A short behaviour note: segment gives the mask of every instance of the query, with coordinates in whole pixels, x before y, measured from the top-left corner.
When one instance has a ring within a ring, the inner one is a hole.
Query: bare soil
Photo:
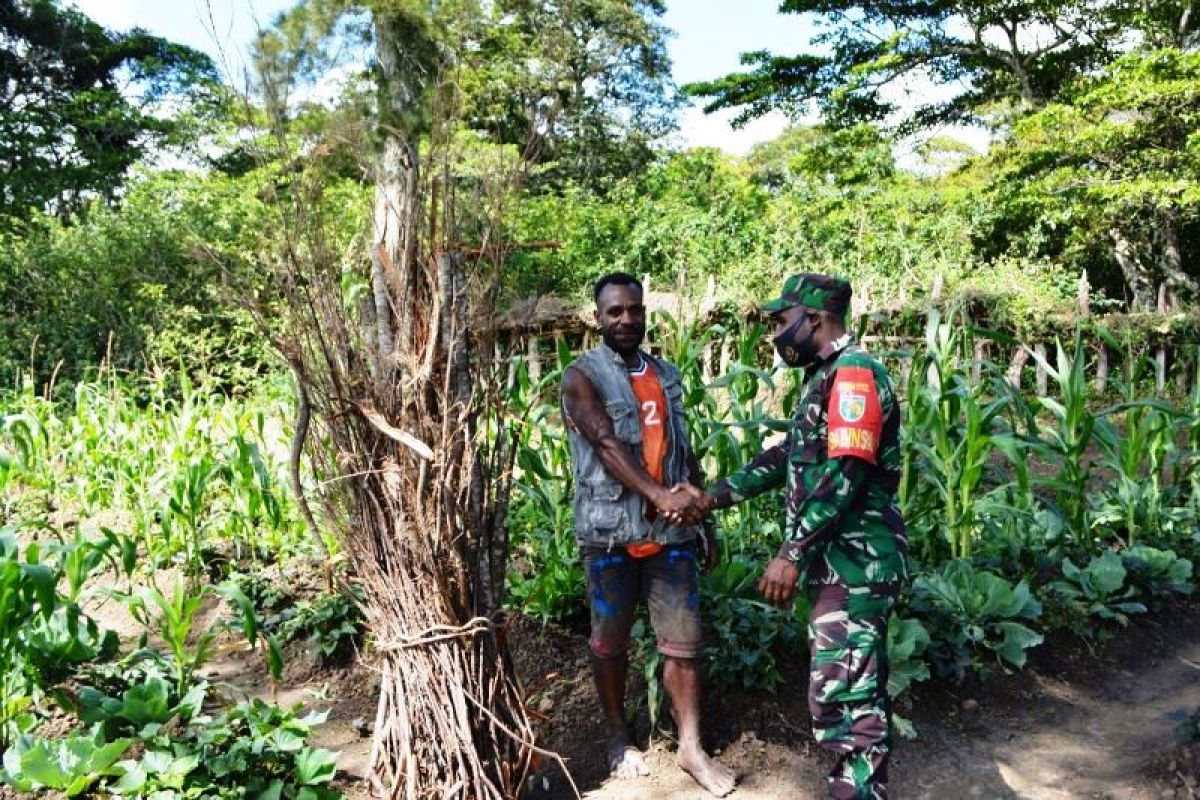
[[[1174,728],[1200,706],[1200,603],[1176,604],[1134,621],[1096,651],[1069,634],[1055,635],[1033,652],[1026,670],[1008,675],[997,668],[984,680],[973,679],[958,687],[940,683],[919,684],[897,709],[917,727],[919,739],[896,742],[891,785],[893,798],[994,798],[1143,800],[1200,797],[1200,744],[1180,745],[1173,738]],[[653,771],[649,778],[620,782],[608,779],[603,747],[604,733],[593,690],[584,633],[513,615],[508,622],[508,644],[543,746],[561,753],[581,794],[591,800],[680,800],[707,796],[675,766],[670,734],[651,734],[646,707],[634,709],[634,733]],[[807,664],[799,661],[782,665],[792,682],[777,692],[710,692],[703,703],[706,745],[740,775],[733,799],[823,798],[823,777],[831,762],[811,738],[805,699]],[[288,649],[283,680],[276,686],[266,677],[262,656],[228,635],[204,673],[227,702],[253,697],[329,712],[328,722],[314,733],[313,744],[341,752],[338,786],[352,798],[363,798],[378,682],[367,655],[341,665],[322,663],[297,644]],[[530,778],[527,795],[533,800],[575,796],[559,765],[544,758]],[[104,626],[118,630],[128,642],[139,629],[115,601],[98,601],[88,609]],[[205,610],[200,630],[231,612],[214,600]],[[631,667],[629,697],[642,697],[645,684],[637,665]]]
[[[1199,796],[1200,745],[1181,746],[1172,738],[1175,727],[1200,706],[1200,605],[1177,605],[1135,623],[1094,654],[1077,638],[1057,635],[1035,651],[1026,670],[1014,674],[994,673],[984,681],[970,681],[960,688],[941,684],[921,685],[898,710],[918,727],[918,740],[897,742],[892,765],[893,798],[1030,798],[1034,800],[1189,798]],[[644,708],[639,710],[635,728],[654,772],[649,778],[620,782],[606,779],[602,729],[592,690],[583,635],[522,620],[514,625],[513,651],[530,693],[530,705],[545,717],[540,730],[545,744],[563,754],[583,795],[593,800],[688,799],[707,796],[674,765],[673,745],[666,736],[650,737]],[[805,699],[806,667],[800,663],[787,665],[785,674],[796,675],[794,687],[773,693],[712,692],[704,704],[706,744],[740,775],[734,798],[821,798],[829,760],[810,737]],[[574,795],[558,767],[544,763],[531,782],[531,797],[564,798]]]

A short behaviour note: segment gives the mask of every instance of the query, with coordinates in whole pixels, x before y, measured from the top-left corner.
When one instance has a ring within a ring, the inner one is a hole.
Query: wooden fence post
[[[508,357],[507,364],[506,389],[511,390],[515,384],[518,361],[516,358]],[[505,357],[505,352],[511,350],[511,338],[508,343],[508,347],[502,347],[499,337],[497,337],[495,345],[495,358],[499,361]]]
[[[716,307],[716,284],[715,275],[709,274],[705,292],[701,300],[699,310],[701,321]]]
[[[1043,364],[1046,358],[1046,349],[1045,344],[1041,343],[1035,345],[1034,350],[1038,357],[1036,369],[1036,392],[1039,397],[1043,397],[1047,396],[1048,390],[1048,376]]]
[[[913,357],[909,356],[901,356],[899,369],[901,386],[907,386],[911,375],[913,361]]]
[[[729,368],[732,358],[732,337],[726,336],[722,339],[720,351],[719,374],[723,376],[728,373]]]
[[[536,333],[530,335],[527,341],[527,359],[529,375],[532,381],[536,381],[540,380],[541,374],[541,363],[539,343],[539,339]]]
[[[1031,356],[1028,349],[1023,346],[1018,346],[1007,371],[1007,377],[1010,384],[1014,389],[1020,390],[1022,381],[1022,371]]]
[[[1156,390],[1161,396],[1166,384],[1167,353],[1165,343],[1159,344],[1154,357]],[[1161,315],[1169,314],[1171,309],[1170,299],[1166,282],[1165,281],[1159,285],[1156,310]]]
[[[1094,388],[1096,394],[1102,395],[1106,392],[1109,372],[1109,356],[1108,347],[1102,339],[1097,346],[1096,369]]]

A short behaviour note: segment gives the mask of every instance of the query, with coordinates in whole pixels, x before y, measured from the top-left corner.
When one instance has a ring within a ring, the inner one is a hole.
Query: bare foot
[[[634,747],[625,741],[610,743],[608,752],[611,774],[620,781],[649,775],[650,771],[643,758],[642,754]]]
[[[678,762],[681,768],[692,776],[700,785],[715,797],[723,797],[732,792],[736,784],[736,776],[731,770],[713,758],[709,757],[699,746],[686,748],[681,748],[678,753]]]
[[[642,756],[641,752],[631,745],[622,743],[610,746],[609,753],[609,762],[612,775],[619,780],[626,780],[650,775],[650,771]]]

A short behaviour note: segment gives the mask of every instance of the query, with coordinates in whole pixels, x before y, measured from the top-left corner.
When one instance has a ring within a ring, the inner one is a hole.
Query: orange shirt
[[[666,425],[668,413],[668,407],[664,392],[658,377],[649,363],[643,359],[642,364],[636,369],[630,371],[631,386],[639,404],[643,438],[642,445],[645,470],[658,484],[666,485],[665,466],[668,444],[668,435]]]

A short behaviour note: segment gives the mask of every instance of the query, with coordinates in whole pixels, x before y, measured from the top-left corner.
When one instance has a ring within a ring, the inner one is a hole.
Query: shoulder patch
[[[857,457],[872,464],[876,463],[883,425],[882,412],[873,371],[868,366],[840,366],[836,371],[827,409],[828,427],[828,454],[830,458],[845,456]]]

